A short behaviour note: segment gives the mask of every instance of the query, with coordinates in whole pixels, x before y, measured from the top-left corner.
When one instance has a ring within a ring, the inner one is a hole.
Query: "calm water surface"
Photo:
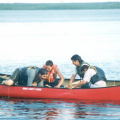
[[[114,10],[50,10],[41,11],[43,10],[27,11],[9,11],[5,10],[0,11],[0,73],[11,74],[17,67],[21,67],[35,65],[41,67],[49,59],[53,60],[54,63],[58,65],[58,66],[65,78],[70,78],[72,73],[74,72],[74,67],[70,59],[73,54],[78,54],[86,61],[92,65],[95,65],[100,67],[105,71],[107,79],[114,80],[120,80],[120,54],[120,9]],[[96,120],[112,119],[110,120],[120,119],[120,111],[119,113],[120,106],[119,102],[112,101],[106,102],[101,101],[97,102],[93,101],[89,102],[78,100],[80,101],[46,100],[26,100],[4,99],[0,99],[0,119],[5,120],[22,119],[31,120],[43,119],[44,120],[55,120],[53,119],[62,120],[60,119],[68,120],[87,119],[91,120],[98,119]]]
[[[61,100],[57,101],[53,100],[34,100],[16,99],[2,99],[4,100],[0,100],[0,118],[6,120],[6,119],[10,120],[17,119],[35,120],[39,119],[46,120],[59,120],[63,119],[68,120],[83,119],[87,120],[87,119],[91,120],[96,119],[102,120],[100,119],[109,119],[111,120],[120,119],[120,110],[119,112],[120,107],[119,102],[107,102],[103,101],[99,102],[98,101],[94,102],[86,101],[82,102],[75,100]]]

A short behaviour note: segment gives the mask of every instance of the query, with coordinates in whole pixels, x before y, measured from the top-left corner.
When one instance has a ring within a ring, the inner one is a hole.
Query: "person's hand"
[[[69,88],[70,86],[71,85],[67,85],[66,87],[65,85],[65,88]]]
[[[59,86],[55,86],[54,88],[59,88]]]
[[[3,83],[1,84],[6,84],[6,80],[5,80],[1,82]]]
[[[45,87],[51,88],[51,86],[47,84],[46,83]]]
[[[37,82],[35,82],[31,85],[36,86],[37,86]]]
[[[75,87],[73,86],[71,86],[67,89],[71,90]]]

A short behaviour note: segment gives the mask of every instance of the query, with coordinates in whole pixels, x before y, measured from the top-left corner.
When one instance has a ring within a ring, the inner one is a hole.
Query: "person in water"
[[[47,77],[47,73],[46,69],[42,68],[41,69],[37,67],[33,66],[32,66],[30,67],[17,68],[13,73],[8,80],[5,80],[1,83],[4,84],[5,84],[9,86],[13,85],[24,86],[33,86],[33,81],[35,78],[38,82],[39,85],[42,79],[43,80]]]
[[[43,86],[47,86],[47,85],[51,87],[56,88],[62,87],[63,81],[64,83],[64,78],[62,74],[58,68],[57,65],[53,64],[54,63],[50,60],[49,59],[43,67],[44,68],[47,70],[47,75],[48,75],[46,79],[43,84],[45,85]],[[57,74],[60,78],[60,81],[58,81],[57,76]]]
[[[81,69],[83,66],[84,65],[88,66],[89,68],[90,65],[88,63],[81,59],[82,58],[78,55],[76,54],[71,57],[72,62],[76,67],[75,66],[75,71],[71,77],[70,82],[69,82],[67,87],[70,87],[74,80],[77,74],[81,77],[80,78],[81,80],[84,76],[84,74],[81,70]]]
[[[70,90],[77,87],[86,88],[93,88],[106,87],[106,80],[108,79],[106,79],[104,71],[100,68],[99,67],[91,66],[83,65],[82,69],[81,67],[81,72],[84,73],[84,76],[82,80],[75,85],[74,86],[70,86],[69,88]]]

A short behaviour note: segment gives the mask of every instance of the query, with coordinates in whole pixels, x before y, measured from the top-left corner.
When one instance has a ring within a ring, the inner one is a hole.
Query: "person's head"
[[[42,79],[46,79],[47,77],[47,70],[43,68],[41,68],[38,72],[38,78]]]
[[[72,63],[76,66],[80,66],[80,65],[83,61],[79,55],[76,54],[71,57]]]
[[[83,65],[81,69],[81,72],[84,73],[88,70],[89,66],[87,65]]]
[[[53,62],[50,60],[49,59],[46,63],[46,67],[48,72],[50,72],[52,70]]]

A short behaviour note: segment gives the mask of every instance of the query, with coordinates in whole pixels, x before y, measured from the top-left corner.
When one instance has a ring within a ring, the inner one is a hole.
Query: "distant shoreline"
[[[70,10],[85,9],[120,9],[120,2],[101,2],[103,3],[99,2],[101,3],[0,3],[0,10]]]

